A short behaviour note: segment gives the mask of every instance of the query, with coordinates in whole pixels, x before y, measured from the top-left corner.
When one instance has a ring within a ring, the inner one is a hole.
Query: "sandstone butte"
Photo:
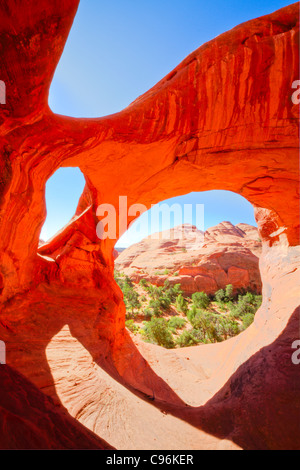
[[[225,288],[227,284],[232,284],[235,292],[241,289],[249,290],[261,294],[261,281],[259,267],[259,257],[261,250],[261,245],[256,227],[245,224],[239,224],[235,226],[229,222],[223,222],[203,232],[189,224],[184,224],[167,231],[154,234],[133,245],[121,252],[115,260],[115,269],[130,277],[133,282],[138,283],[142,278],[155,285],[162,286],[167,279],[171,285],[179,283],[184,293],[188,295],[198,291],[203,291],[210,295],[214,295],[217,290]]]
[[[0,79],[6,83],[7,103],[0,106],[0,285],[1,295],[0,338],[6,343],[7,365],[0,365],[0,448],[58,448],[179,449],[299,449],[300,383],[300,366],[291,360],[293,342],[299,338],[298,110],[292,99],[294,81],[298,79],[298,3],[291,5],[269,15],[242,24],[200,47],[150,90],[119,113],[97,119],[75,119],[53,114],[48,105],[49,86],[69,33],[78,5],[78,0],[26,1],[26,9],[16,0],[0,3],[1,58]],[[253,204],[262,246],[260,261],[263,303],[252,326],[240,335],[226,342],[169,351],[150,344],[141,344],[130,336],[124,326],[125,309],[120,291],[114,281],[113,240],[100,241],[96,236],[96,207],[103,202],[117,205],[119,195],[128,195],[128,203],[141,202],[148,207],[164,199],[190,192],[214,189],[229,190],[240,194]],[[40,231],[46,216],[45,183],[59,167],[78,166],[86,177],[86,185],[73,220],[55,238],[38,250]]]

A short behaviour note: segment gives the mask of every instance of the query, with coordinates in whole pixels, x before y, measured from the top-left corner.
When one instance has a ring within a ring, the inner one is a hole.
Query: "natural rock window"
[[[60,168],[50,177],[46,184],[46,202],[47,216],[41,232],[41,242],[46,241],[51,238],[69,222],[74,215],[81,195],[85,185],[85,180],[83,175],[78,168]]]
[[[133,226],[124,234],[116,245],[115,258],[115,279],[123,292],[126,309],[126,326],[135,335],[165,347],[176,347],[222,341],[243,331],[253,322],[255,314],[261,304],[261,279],[259,269],[259,258],[262,246],[255,220],[252,205],[240,195],[226,191],[209,191],[202,193],[193,193],[162,202],[140,216]],[[204,208],[200,218],[201,211],[196,208]]]

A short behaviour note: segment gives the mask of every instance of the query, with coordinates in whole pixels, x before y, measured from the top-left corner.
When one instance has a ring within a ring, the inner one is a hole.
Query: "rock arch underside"
[[[21,9],[18,0],[0,1],[1,48],[0,77],[6,84],[6,104],[0,106],[0,291],[1,295],[0,338],[6,343],[7,365],[0,365],[0,448],[228,449],[300,449],[300,366],[292,362],[292,344],[300,335],[299,329],[298,108],[291,99],[293,82],[298,79],[298,4],[291,5],[267,16],[242,24],[200,47],[150,90],[119,113],[98,119],[78,119],[56,115],[48,107],[48,91],[78,6],[78,0],[26,1]],[[96,235],[96,208],[102,203],[118,204],[119,195],[128,195],[128,205],[138,202],[149,206],[162,200],[189,192],[213,189],[231,190],[242,195],[253,204],[263,246],[260,267],[263,286],[263,303],[251,328],[226,342],[182,349],[168,350],[136,340],[125,329],[125,310],[121,293],[113,278],[113,241],[99,241]],[[86,184],[74,218],[57,236],[39,249],[39,234],[45,218],[45,183],[57,169],[66,166],[79,167],[85,176]]]

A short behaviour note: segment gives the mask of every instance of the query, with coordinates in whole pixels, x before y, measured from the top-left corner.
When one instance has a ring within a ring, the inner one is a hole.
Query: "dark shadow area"
[[[8,365],[0,365],[0,427],[1,431],[0,444],[0,449],[82,449],[86,450],[99,449],[113,449],[110,445],[72,418],[64,408],[55,406],[53,400],[44,394],[26,378]]]

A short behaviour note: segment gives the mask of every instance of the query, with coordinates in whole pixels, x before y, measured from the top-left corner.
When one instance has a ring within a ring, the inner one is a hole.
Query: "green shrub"
[[[148,284],[146,280],[147,279],[142,278],[144,279],[141,279],[139,283],[141,287],[146,288]]]
[[[197,292],[193,294],[192,295],[192,301],[196,308],[200,308],[205,309],[209,306],[210,302],[210,300],[207,294],[203,292]]]
[[[167,311],[169,309],[170,305],[170,301],[168,298],[164,297],[160,297],[160,298],[151,299],[149,303],[149,308],[151,308],[153,312],[153,314],[157,317],[161,316],[163,311]]]
[[[184,327],[186,323],[186,321],[184,318],[178,317],[172,317],[172,318],[168,320],[168,326],[171,331],[175,333],[178,329],[180,329]]]
[[[130,319],[125,322],[126,327],[133,333],[137,333],[139,329],[139,327],[134,324],[134,320],[132,319]]]
[[[218,290],[215,294],[215,300],[217,303],[221,303],[224,302],[225,298],[225,293],[223,289]]]
[[[242,321],[243,321],[243,329],[247,329],[253,322],[255,317],[255,315],[251,313],[246,313],[248,314],[245,314]]]
[[[169,349],[175,347],[175,344],[171,333],[168,328],[168,324],[166,320],[162,318],[154,318],[145,324],[144,329],[146,338],[150,341]]]
[[[149,294],[152,299],[159,299],[163,294],[163,287],[159,287],[150,284],[149,287]]]
[[[193,304],[187,312],[187,317],[190,322],[192,322],[194,318],[197,313],[197,309],[198,310],[194,304]]]
[[[161,306],[159,300],[157,299],[151,299],[149,303],[149,307],[152,311],[154,316],[158,317],[161,316],[162,312]]]
[[[125,305],[127,309],[130,309],[132,315],[134,315],[134,311],[137,309],[138,310],[140,309],[141,305],[139,301],[139,294],[131,287],[126,284],[125,285],[123,291]]]
[[[177,310],[179,310],[181,312],[186,314],[188,309],[188,307],[187,303],[182,294],[179,294],[176,299],[176,303],[175,303]]]
[[[217,327],[218,337],[223,339],[224,340],[237,335],[241,331],[238,323],[233,319],[228,316],[219,315],[218,317],[219,317],[217,321]]]
[[[145,308],[143,311],[144,317],[148,320],[149,320],[153,317],[154,313],[152,309],[150,308]]]
[[[169,300],[170,303],[175,302],[178,295],[183,294],[181,288],[180,284],[177,284],[173,286],[170,286],[170,284],[168,280],[166,280],[163,287],[161,288],[162,290],[162,295]]]
[[[176,344],[180,347],[187,347],[191,346],[196,345],[202,342],[206,342],[204,338],[201,336],[201,332],[197,331],[193,329],[194,330],[187,330],[183,331],[181,335],[177,338]]]
[[[227,302],[232,301],[234,297],[233,296],[233,286],[234,285],[230,284],[226,286],[225,291],[225,301]]]
[[[260,295],[256,295],[249,292],[248,292],[244,295],[239,295],[238,297],[238,301],[231,306],[231,313],[234,318],[241,319],[247,314],[252,314],[254,315],[260,306],[262,301],[262,297]]]
[[[202,336],[211,342],[221,341],[221,338],[219,334],[218,327],[218,322],[217,320],[219,316],[208,312],[202,311],[197,311],[197,313],[191,322],[194,329],[200,331]]]
[[[225,289],[221,289],[216,292],[214,297],[216,302],[220,304],[221,305],[228,302],[233,301],[234,297],[233,292],[233,286],[232,284],[228,284]]]

